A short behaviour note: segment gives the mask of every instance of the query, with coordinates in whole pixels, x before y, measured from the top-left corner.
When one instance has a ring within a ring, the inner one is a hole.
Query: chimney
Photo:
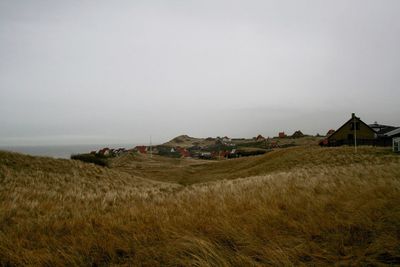
[[[354,120],[355,116],[355,113],[352,113],[352,117]]]

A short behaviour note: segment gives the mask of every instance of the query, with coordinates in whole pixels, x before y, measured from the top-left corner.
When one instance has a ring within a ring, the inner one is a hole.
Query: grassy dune
[[[72,161],[33,157],[0,152],[0,265],[63,266],[67,265],[94,266],[112,265],[169,266],[251,266],[330,265],[334,264],[353,265],[400,265],[400,157],[382,149],[362,148],[356,156],[351,148],[293,148],[274,152],[263,156],[212,163],[174,160],[166,162],[161,158],[121,159],[108,169]]]
[[[146,178],[160,181],[175,182],[186,185],[202,182],[226,179],[233,179],[270,173],[280,171],[288,171],[299,167],[332,166],[332,167],[353,164],[385,164],[391,162],[398,162],[398,157],[394,156],[389,150],[377,148],[361,148],[360,153],[354,154],[352,148],[322,148],[315,147],[296,147],[279,150],[260,156],[218,161],[206,161],[175,159],[154,156],[151,160],[145,156],[141,155],[134,156],[130,155],[117,159],[112,165],[113,169],[128,173],[134,175],[139,175]]]

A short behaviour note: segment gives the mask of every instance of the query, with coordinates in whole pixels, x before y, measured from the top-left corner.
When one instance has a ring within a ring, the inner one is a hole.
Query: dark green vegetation
[[[88,154],[81,154],[71,155],[71,159],[73,160],[77,160],[88,163],[93,163],[97,165],[106,167],[109,166],[109,160],[108,162],[109,157],[98,155],[91,154],[87,153]]]

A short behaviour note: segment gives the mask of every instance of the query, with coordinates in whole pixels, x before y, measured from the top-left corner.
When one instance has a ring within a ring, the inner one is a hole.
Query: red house
[[[177,147],[176,150],[180,153],[182,157],[190,157],[191,155],[189,151],[185,148]]]
[[[279,138],[285,138],[286,136],[287,135],[283,132],[279,132]]]
[[[135,148],[138,152],[142,154],[146,154],[147,152],[147,147],[145,146],[136,146]]]

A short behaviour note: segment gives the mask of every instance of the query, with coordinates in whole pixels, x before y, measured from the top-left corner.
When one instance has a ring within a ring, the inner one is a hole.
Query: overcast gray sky
[[[110,1],[0,0],[0,145],[124,143],[147,143],[150,135],[155,143],[165,141],[180,134],[202,137],[213,136],[251,137],[260,133],[266,136],[273,136],[284,130],[290,134],[299,129],[308,134],[324,133],[331,128],[337,128],[355,112],[367,123],[378,122],[400,126],[400,1],[396,0],[272,1],[205,1],[149,1]]]

